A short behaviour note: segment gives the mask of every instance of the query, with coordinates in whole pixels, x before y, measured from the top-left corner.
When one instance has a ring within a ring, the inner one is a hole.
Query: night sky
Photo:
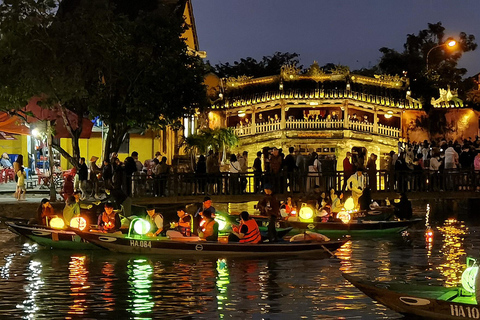
[[[479,46],[476,51],[465,53],[459,61],[459,67],[465,67],[468,71],[467,75],[473,75],[480,72],[480,0],[428,0],[287,0],[193,0],[193,8],[201,50],[207,51],[207,59],[213,64],[232,62],[241,58],[252,57],[258,60],[277,51],[300,54],[301,63],[307,68],[315,59],[321,66],[327,63],[347,65],[352,70],[371,67],[377,63],[381,55],[379,50],[382,46],[402,50],[407,35],[427,28],[427,23],[435,23],[441,21],[446,30],[447,36],[454,36],[461,32],[474,35]]]

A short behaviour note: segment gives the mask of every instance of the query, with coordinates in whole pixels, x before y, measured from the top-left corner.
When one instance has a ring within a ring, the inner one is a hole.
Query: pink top
[[[474,169],[476,170],[480,170],[480,152],[474,159]]]

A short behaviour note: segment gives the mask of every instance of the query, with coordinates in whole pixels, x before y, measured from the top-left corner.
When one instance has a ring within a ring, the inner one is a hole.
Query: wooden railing
[[[339,130],[344,129],[344,120],[314,120],[312,121],[301,119],[295,120],[287,120],[285,124],[285,129],[290,130]],[[400,129],[379,124],[375,130],[374,124],[361,122],[347,122],[347,128],[350,130],[361,132],[378,134],[384,136],[398,138],[400,135]],[[266,123],[256,123],[255,125],[251,124],[247,126],[242,126],[234,128],[235,134],[240,137],[261,133],[265,133],[278,131],[282,129],[280,122],[270,122]]]
[[[319,185],[322,190],[326,191],[332,188],[336,190],[342,190],[345,186],[344,172],[310,173],[297,171],[292,173],[285,172],[275,175],[266,173],[256,174],[252,172],[235,174],[226,173],[212,174],[178,173],[166,174],[155,178],[142,174],[132,176],[132,183],[133,197],[142,197],[163,196],[172,197],[207,194],[214,195],[231,195],[260,193],[265,182],[271,184],[276,194],[299,193],[305,193],[310,191],[314,185]],[[376,192],[415,192],[476,191],[480,184],[480,171],[468,170],[445,170],[441,172],[425,170],[420,171],[396,172],[378,171],[373,175],[365,175],[367,183]]]

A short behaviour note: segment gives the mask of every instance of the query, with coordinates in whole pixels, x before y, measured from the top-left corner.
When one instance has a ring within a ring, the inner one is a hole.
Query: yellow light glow
[[[86,228],[86,220],[82,217],[75,217],[71,219],[70,223],[70,227],[78,229],[82,231]]]
[[[355,207],[354,201],[352,197],[350,197],[345,201],[344,208],[348,211],[352,211]]]
[[[449,47],[453,47],[456,46],[457,42],[455,40],[451,40],[447,42],[447,46]]]
[[[349,223],[351,219],[351,215],[348,212],[344,211],[340,211],[337,215],[337,219],[343,220],[341,221],[344,223]]]
[[[308,206],[303,206],[300,210],[299,214],[300,220],[301,221],[303,221],[308,220],[313,221],[313,218],[314,212],[312,208]]]
[[[58,217],[55,217],[50,220],[50,227],[57,229],[63,229],[65,226],[65,224],[63,219]]]

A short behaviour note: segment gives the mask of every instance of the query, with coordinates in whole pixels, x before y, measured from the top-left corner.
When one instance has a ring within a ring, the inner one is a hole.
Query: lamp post
[[[429,56],[430,54],[434,49],[442,47],[453,48],[457,46],[457,41],[453,39],[447,39],[444,43],[437,45],[433,47],[427,52],[426,59],[426,70],[428,74],[429,68]]]

